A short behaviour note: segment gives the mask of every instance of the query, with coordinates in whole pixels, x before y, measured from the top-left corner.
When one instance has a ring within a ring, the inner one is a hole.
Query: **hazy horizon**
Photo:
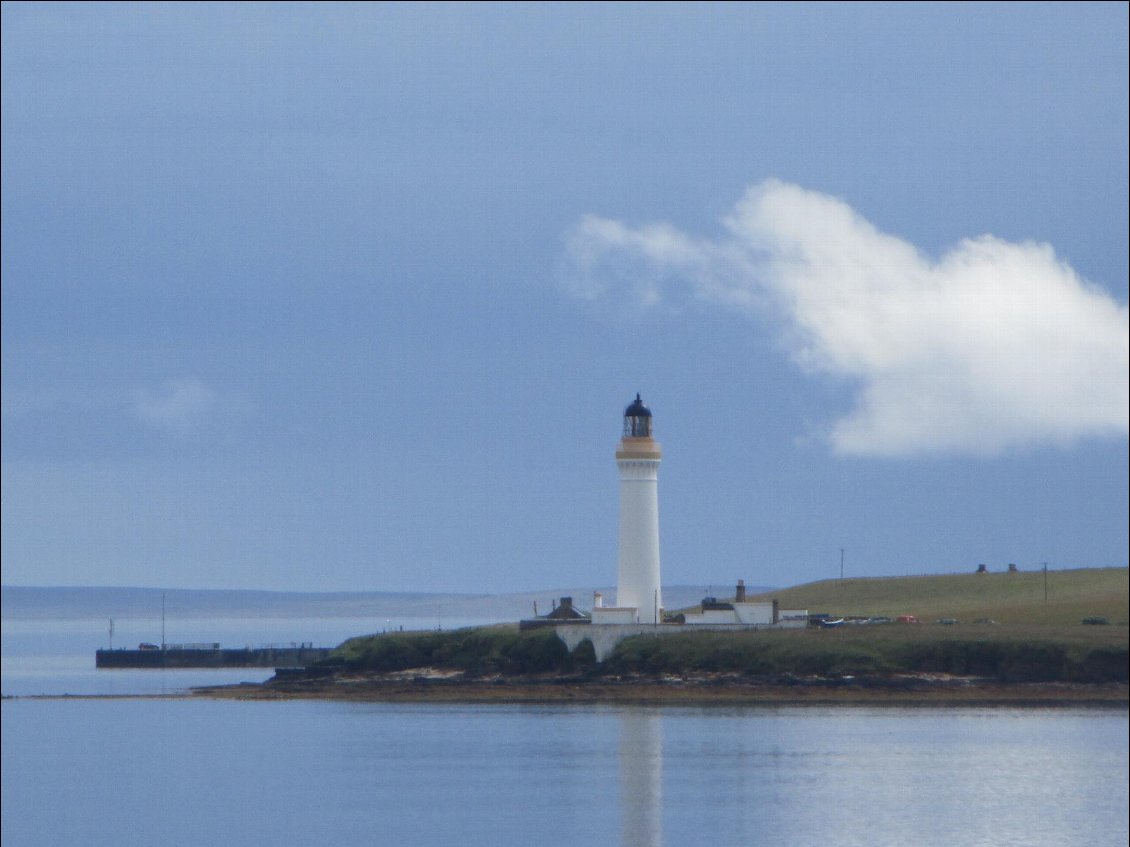
[[[223,589],[172,589],[131,587],[3,586],[2,600],[4,620],[93,620],[110,617],[120,620],[154,620],[160,618],[163,610],[171,619],[232,618],[401,618],[452,618],[490,620],[516,620],[549,611],[563,596],[571,596],[578,608],[587,609],[593,605],[593,591],[615,592],[607,587],[563,587],[495,594],[473,594],[430,592],[283,592]],[[664,586],[665,596],[671,608],[682,608],[699,602],[704,596],[732,593],[732,587],[705,586]],[[753,594],[770,588],[762,586],[749,586]]]

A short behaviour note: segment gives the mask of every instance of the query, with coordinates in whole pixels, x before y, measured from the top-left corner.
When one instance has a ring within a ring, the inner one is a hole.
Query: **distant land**
[[[0,590],[0,611],[5,620],[89,620],[103,618],[152,620],[161,618],[163,594],[166,614],[170,619],[183,618],[420,618],[514,621],[533,616],[536,602],[538,614],[545,614],[560,597],[571,596],[580,608],[590,609],[594,591],[601,591],[605,597],[614,597],[614,588],[565,588],[506,594],[474,594],[410,592],[345,592],[317,593],[206,589],[169,589],[126,587],[57,587],[3,586]],[[670,608],[681,608],[698,604],[707,593],[732,594],[732,585],[719,590],[697,586],[664,587],[664,603]],[[752,593],[771,591],[766,587],[750,587]]]

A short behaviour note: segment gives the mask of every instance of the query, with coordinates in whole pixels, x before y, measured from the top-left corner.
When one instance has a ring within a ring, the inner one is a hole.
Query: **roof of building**
[[[573,606],[571,597],[564,597],[559,604],[549,613],[542,617],[553,620],[573,620],[586,619],[590,617]]]
[[[638,392],[633,403],[626,408],[624,417],[652,417],[652,413],[647,406],[643,404],[640,394]]]

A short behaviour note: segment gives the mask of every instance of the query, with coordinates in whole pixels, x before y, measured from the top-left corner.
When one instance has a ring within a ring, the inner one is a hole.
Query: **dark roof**
[[[624,415],[626,417],[646,417],[650,418],[653,415],[646,405],[643,404],[639,393],[638,392],[633,403],[626,408]]]
[[[544,616],[544,618],[554,620],[569,620],[586,619],[590,617],[573,606],[571,597],[563,597],[560,604],[555,607],[551,612]]]

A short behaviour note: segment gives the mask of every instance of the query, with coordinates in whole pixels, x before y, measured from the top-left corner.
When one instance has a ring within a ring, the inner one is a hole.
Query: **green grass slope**
[[[1046,576],[1042,571],[1009,573],[963,574],[829,580],[806,584],[766,594],[753,599],[778,599],[782,608],[807,608],[811,614],[823,612],[838,616],[882,616],[915,615],[925,622],[948,617],[965,622],[987,617],[1001,624],[1076,625],[1085,617],[1105,616],[1111,623],[1126,626],[1130,620],[1130,572],[1125,568],[1050,570]]]

